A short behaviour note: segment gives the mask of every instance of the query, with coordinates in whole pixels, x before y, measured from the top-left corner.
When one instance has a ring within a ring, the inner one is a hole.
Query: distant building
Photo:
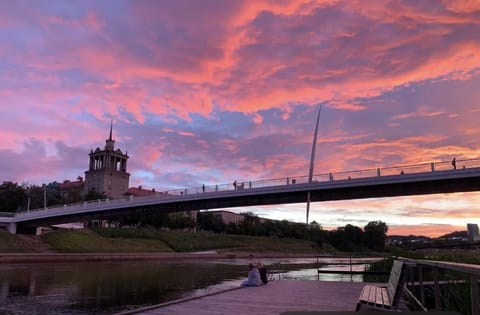
[[[65,180],[64,182],[59,184],[59,190],[62,197],[67,203],[81,201],[84,193],[84,184],[83,177],[79,176],[76,181]]]
[[[91,150],[90,155],[89,168],[85,173],[84,195],[93,190],[98,193],[103,193],[110,198],[117,198],[123,196],[127,192],[129,184],[129,179],[130,175],[127,171],[127,165],[128,155],[123,153],[120,149],[115,150],[114,146],[115,142],[112,138],[112,126],[111,124],[109,137],[106,141],[105,147],[102,151],[98,146],[95,151]]]
[[[467,225],[468,239],[469,242],[475,242],[480,241],[480,239],[479,228],[477,224],[468,223]]]
[[[208,214],[213,215],[219,217],[224,224],[234,223],[236,224],[243,221],[245,217],[243,216],[245,215],[222,210],[218,210],[220,211],[214,211],[200,212],[200,215]]]
[[[220,210],[216,211],[209,211],[201,212],[198,214],[203,215],[210,214],[216,216],[220,218],[224,224],[228,224],[232,223],[237,224],[241,222],[245,219],[245,217],[249,215],[248,213],[236,213],[228,211],[223,210]],[[276,220],[272,220],[263,218],[258,218],[258,219],[260,223],[264,223],[267,221],[274,221]]]

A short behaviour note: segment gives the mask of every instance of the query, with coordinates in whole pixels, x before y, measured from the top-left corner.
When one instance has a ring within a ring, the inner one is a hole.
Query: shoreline
[[[245,253],[239,252],[225,253],[209,252],[171,253],[0,253],[0,264],[17,263],[34,263],[57,262],[93,262],[116,261],[135,261],[148,260],[171,261],[206,260],[221,260],[271,258],[304,258],[333,257],[342,258],[341,256],[309,254],[273,253]]]

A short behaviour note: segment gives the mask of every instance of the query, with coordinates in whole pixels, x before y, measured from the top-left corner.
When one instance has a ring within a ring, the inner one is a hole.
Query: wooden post
[[[409,270],[410,285],[413,291],[414,289],[414,266],[409,264],[407,265]]]
[[[350,272],[351,282],[353,282],[352,266],[352,259],[353,258],[349,257],[350,267]]]
[[[434,287],[435,301],[435,308],[437,311],[441,311],[441,294],[439,282],[439,273],[438,268],[434,267],[433,270]]]
[[[418,266],[419,276],[420,294],[421,302],[425,307],[425,295],[423,283],[423,268],[422,266]]]
[[[474,275],[472,274],[470,275],[471,289],[471,301],[472,315],[478,315],[480,314],[479,307],[479,290],[478,283],[479,279],[478,275]]]

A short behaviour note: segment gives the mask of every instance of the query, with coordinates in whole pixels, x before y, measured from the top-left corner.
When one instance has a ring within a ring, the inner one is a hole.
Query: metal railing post
[[[381,173],[380,168],[377,168],[377,176],[381,176]]]
[[[286,184],[289,185],[290,180],[288,176],[286,179]]]
[[[470,275],[471,289],[471,307],[472,315],[478,315],[480,314],[479,305],[479,290],[478,283],[479,279],[478,275],[474,275],[472,274]]]
[[[431,164],[431,170],[432,172],[435,171],[435,166],[433,162]]]

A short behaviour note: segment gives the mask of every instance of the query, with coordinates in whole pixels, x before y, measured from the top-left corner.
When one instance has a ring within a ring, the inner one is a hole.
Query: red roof
[[[128,195],[139,196],[161,195],[165,195],[164,193],[155,191],[154,189],[149,190],[147,189],[143,189],[140,187],[130,187],[129,189],[128,187],[127,193]]]
[[[78,188],[78,189],[83,188],[84,184],[84,182],[79,180],[77,181],[65,181],[64,183],[60,183],[59,187],[61,190],[65,190],[69,189]]]

